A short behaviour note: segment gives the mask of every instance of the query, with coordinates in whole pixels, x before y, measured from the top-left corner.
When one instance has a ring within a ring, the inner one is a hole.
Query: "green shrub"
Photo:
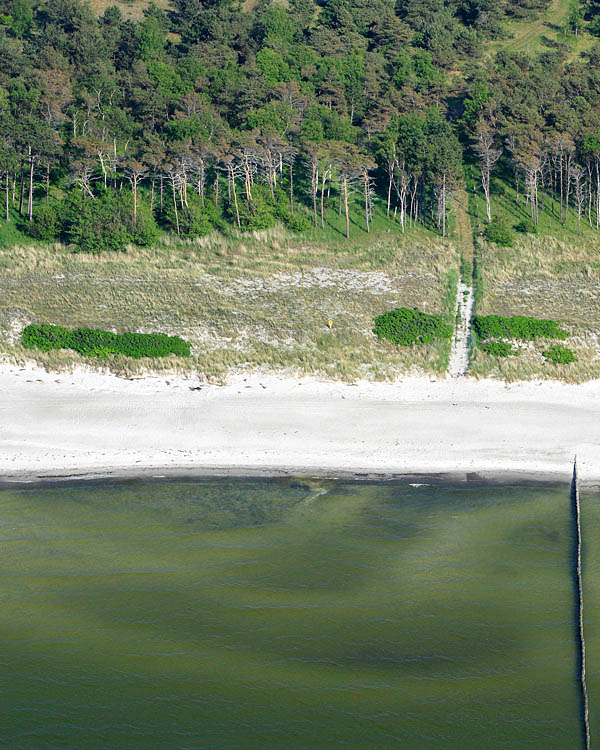
[[[215,229],[225,229],[225,224],[220,210],[212,200],[205,199],[204,205],[198,195],[188,195],[188,205],[178,209],[178,217],[180,234],[185,237],[194,238],[205,236]],[[176,231],[177,225],[174,206],[171,196],[165,199],[162,215],[162,221],[171,231]]]
[[[133,221],[133,198],[130,192],[126,192],[123,197],[123,201],[121,213],[121,220],[128,230],[133,243],[138,246],[147,247],[151,246],[160,237],[160,232],[153,214],[147,201],[141,200],[138,194],[136,213],[136,223],[134,228]]]
[[[21,338],[23,346],[28,349],[36,348],[46,352],[52,349],[71,349],[87,356],[105,357],[114,354],[122,354],[133,358],[150,357],[161,357],[171,355],[190,356],[190,343],[176,336],[168,336],[164,334],[150,334],[130,333],[116,334],[98,329],[82,328],[70,329],[53,325],[43,324],[41,325],[29,325],[23,330]]]
[[[33,216],[33,221],[24,223],[23,229],[32,237],[39,240],[50,241],[60,236],[60,225],[56,208],[52,205],[43,204],[37,208]]]
[[[428,343],[438,338],[447,339],[452,337],[452,328],[446,324],[440,315],[431,315],[407,308],[397,308],[378,316],[375,320],[374,333],[381,339],[388,339],[396,344],[407,346],[415,343],[422,344]]]
[[[518,232],[526,234],[537,234],[538,229],[531,219],[527,218],[528,219],[524,219],[514,226],[515,230]]]
[[[473,320],[473,328],[478,338],[483,341],[490,339],[513,339],[528,341],[543,338],[565,339],[568,335],[555,321],[546,319],[539,319],[523,316],[506,317],[495,315],[475,316]]]
[[[105,251],[123,251],[129,243],[133,242],[133,237],[122,217],[122,203],[117,194],[108,190],[101,192],[98,197],[84,199],[80,193],[73,193],[64,200],[63,211],[63,235],[65,240],[74,246],[78,252],[98,253]]]
[[[286,227],[291,231],[300,233],[309,230],[312,226],[310,219],[303,213],[297,211],[292,214],[288,212],[287,215],[283,215],[282,219]]]
[[[99,253],[105,251],[123,251],[129,243],[144,246],[150,245],[159,237],[159,231],[151,211],[141,192],[138,194],[135,227],[133,223],[133,197],[131,191],[125,190],[120,192],[98,186],[96,198],[88,197],[84,199],[79,191],[72,193],[59,204],[58,212],[62,217],[61,237],[74,246],[80,252]]]
[[[512,247],[514,240],[514,236],[512,231],[505,222],[499,219],[493,219],[491,223],[486,226],[485,235],[488,240],[502,246]]]
[[[23,346],[28,349],[36,348],[45,351],[65,348],[69,348],[71,330],[63,327],[45,324],[37,325],[32,325],[27,326],[22,332],[21,339]]]
[[[544,357],[548,360],[556,364],[568,364],[577,361],[574,352],[569,348],[559,344],[556,344],[551,346],[543,352]]]
[[[237,197],[241,228],[245,230],[258,230],[272,227],[279,219],[293,231],[303,231],[311,226],[310,221],[300,214],[290,214],[288,192],[277,187],[272,198],[268,185],[255,184],[252,188],[252,200],[247,202],[244,192],[238,187]],[[237,220],[233,198],[227,206],[227,215],[230,222],[235,225]]]
[[[247,201],[244,194],[238,189],[237,199],[238,203],[238,209],[241,227],[244,230],[257,230],[266,229],[274,226],[278,218],[276,209],[271,199],[267,186],[261,185],[254,185],[252,188],[252,199]],[[237,220],[233,197],[228,206],[228,212],[230,221],[235,224]]]
[[[502,341],[492,341],[484,344],[482,348],[489,354],[499,357],[507,357],[518,353],[508,342]]]

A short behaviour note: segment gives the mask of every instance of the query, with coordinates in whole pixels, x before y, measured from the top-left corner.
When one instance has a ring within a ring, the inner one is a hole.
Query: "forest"
[[[99,8],[79,0],[0,0],[0,176],[4,196],[0,230],[4,243],[24,233],[38,241],[61,241],[77,251],[96,252],[151,245],[163,231],[189,239],[214,231],[266,229],[281,221],[292,232],[325,230],[328,212],[338,214],[346,237],[358,223],[369,232],[376,206],[404,232],[419,224],[447,236],[455,191],[469,183],[482,200],[489,240],[508,244],[512,230],[536,233],[542,211],[550,212],[560,222],[576,222],[577,232],[600,229],[600,38],[600,2],[571,0],[562,23],[537,51],[502,48],[515,22],[529,23],[548,10],[548,0],[357,0],[305,0],[242,2],[235,0],[180,0],[148,4],[131,17],[123,11],[135,1]],[[526,217],[511,225],[497,215],[496,203],[509,186]],[[575,55],[574,43],[584,35],[591,41]]]

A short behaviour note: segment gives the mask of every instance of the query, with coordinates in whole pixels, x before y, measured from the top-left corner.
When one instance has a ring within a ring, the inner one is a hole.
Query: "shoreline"
[[[404,377],[392,383],[360,382],[353,384],[302,377],[249,374],[232,376],[226,386],[210,385],[186,376],[151,376],[130,380],[81,368],[70,373],[48,373],[34,366],[0,365],[0,486],[38,482],[170,477],[309,477],[391,481],[430,477],[461,481],[482,480],[569,481],[575,454],[583,487],[600,482],[600,380],[577,385],[545,381],[513,383],[465,378]]]
[[[567,472],[551,471],[540,473],[525,471],[403,473],[323,469],[319,467],[254,467],[250,466],[228,467],[145,467],[134,471],[120,468],[69,474],[43,474],[0,475],[0,489],[15,489],[51,485],[101,483],[109,481],[119,482],[140,481],[209,481],[215,479],[249,479],[275,481],[333,481],[379,483],[411,483],[422,486],[441,484],[475,484],[479,486],[491,486],[499,484],[569,484],[571,475]],[[600,487],[600,479],[581,483],[583,487]]]

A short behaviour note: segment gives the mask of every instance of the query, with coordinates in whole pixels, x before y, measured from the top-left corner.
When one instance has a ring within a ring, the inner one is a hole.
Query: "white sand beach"
[[[0,480],[18,480],[54,477],[171,472],[308,474],[329,473],[477,473],[494,475],[500,472],[568,477],[575,453],[583,481],[600,481],[600,380],[576,386],[547,382],[507,384],[492,380],[407,378],[392,384],[362,382],[352,385],[311,379],[266,375],[236,376],[225,386],[208,385],[180,377],[150,377],[132,380],[82,370],[59,374],[5,364],[0,367]]]

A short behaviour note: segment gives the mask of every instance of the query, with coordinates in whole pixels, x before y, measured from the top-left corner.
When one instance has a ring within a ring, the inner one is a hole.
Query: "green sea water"
[[[0,490],[0,746],[11,748],[202,748],[361,749],[578,748],[582,747],[575,648],[571,523],[568,485],[409,484],[322,481],[220,480],[208,481],[132,481],[72,484]],[[592,738],[600,731],[600,507],[598,494],[583,493],[585,615]]]

